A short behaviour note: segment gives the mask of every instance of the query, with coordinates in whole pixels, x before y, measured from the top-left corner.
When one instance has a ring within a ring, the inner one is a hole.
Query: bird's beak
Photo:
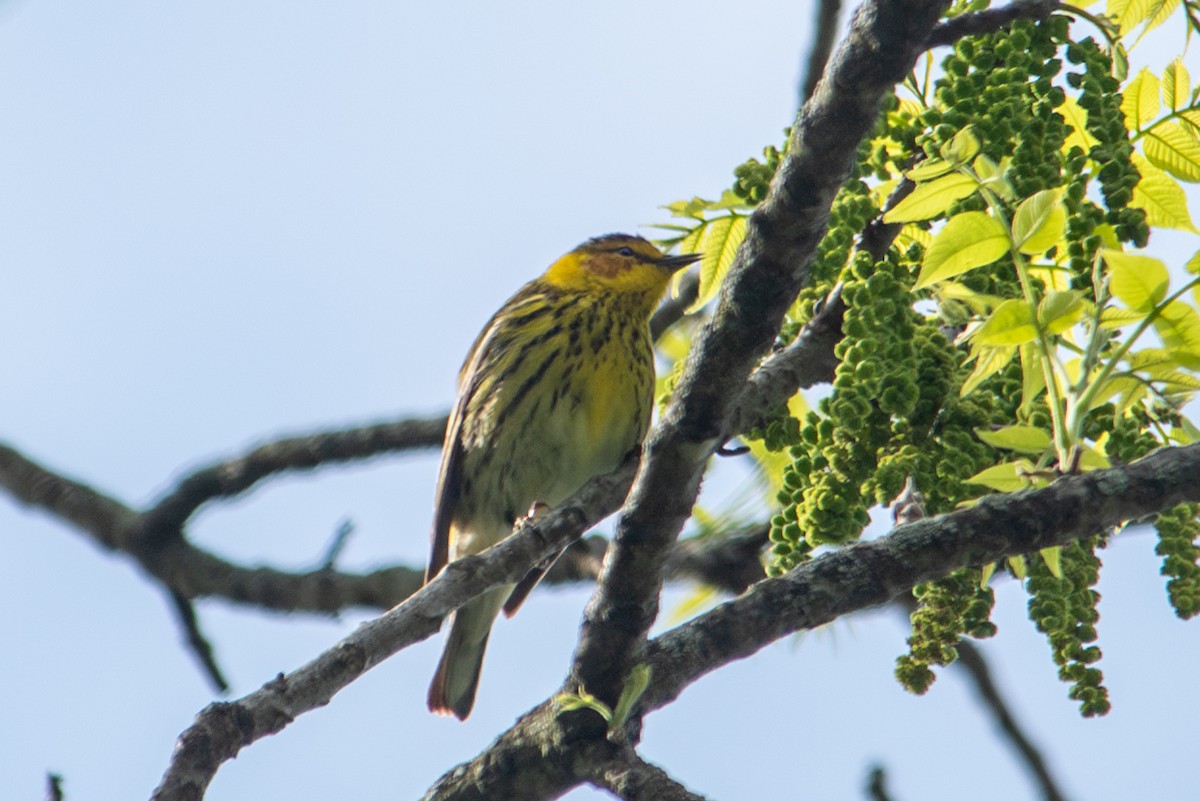
[[[656,263],[670,272],[676,271],[698,261],[702,258],[702,254],[680,254],[682,255],[665,256]]]

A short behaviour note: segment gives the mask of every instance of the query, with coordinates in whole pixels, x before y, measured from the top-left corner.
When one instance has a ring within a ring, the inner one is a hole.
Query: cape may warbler
[[[642,237],[614,234],[591,239],[553,263],[542,276],[525,285],[499,309],[476,339],[459,374],[458,396],[446,433],[437,487],[428,582],[451,560],[483,550],[509,535],[517,519],[536,505],[558,505],[592,477],[612,471],[641,443],[649,424],[653,399],[654,371],[648,322],[674,271],[699,259],[696,255],[666,256]],[[519,584],[495,588],[466,603],[453,616],[448,642],[427,696],[430,710],[464,719],[471,712],[490,628],[502,607],[511,616],[543,573],[545,566],[533,569]]]

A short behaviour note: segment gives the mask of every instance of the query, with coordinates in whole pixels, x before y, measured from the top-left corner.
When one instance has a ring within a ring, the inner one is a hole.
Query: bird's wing
[[[458,397],[449,418],[444,442],[435,495],[435,508],[431,538],[431,552],[425,575],[426,583],[436,576],[449,561],[451,524],[461,493],[461,474],[463,450],[462,439],[462,425],[467,405],[478,384],[478,367],[488,349],[488,344],[496,329],[494,317],[476,339],[464,362],[459,374]]]

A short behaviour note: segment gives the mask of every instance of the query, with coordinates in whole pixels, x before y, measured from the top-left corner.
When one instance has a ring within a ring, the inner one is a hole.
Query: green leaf
[[[1190,76],[1182,62],[1182,58],[1176,57],[1164,70],[1162,80],[1162,97],[1164,105],[1171,111],[1176,111],[1187,102],[1190,89]]]
[[[747,210],[751,208],[746,202],[731,189],[725,189],[719,199],[709,205],[709,210],[728,210],[732,209]]]
[[[989,377],[1004,368],[1012,359],[1016,355],[1017,349],[1012,347],[986,347],[978,349],[976,356],[975,368],[964,381],[960,389],[960,397],[964,397],[976,388]]]
[[[959,173],[953,173],[925,183],[918,184],[914,191],[883,217],[885,223],[912,222],[929,219],[944,213],[956,201],[966,197],[977,191],[979,185],[973,177]]]
[[[976,435],[987,444],[997,448],[1038,455],[1043,453],[1052,447],[1052,440],[1050,434],[1041,428],[1022,425],[1013,425],[995,431],[979,428],[975,428]]]
[[[1131,309],[1138,311],[1149,311],[1165,298],[1169,284],[1169,276],[1165,265],[1158,259],[1147,256],[1130,254],[1110,249],[1101,249],[1101,255],[1109,269],[1109,288],[1113,295]]]
[[[738,248],[745,236],[746,216],[732,215],[711,220],[705,231],[699,250],[703,255],[698,269],[699,281],[698,296],[686,313],[691,313],[702,307],[715,297],[723,280],[732,264]]]
[[[573,711],[586,708],[595,711],[607,722],[611,724],[613,717],[612,711],[606,704],[590,693],[581,689],[578,693],[561,693],[555,696],[555,700],[563,711]]]
[[[648,663],[639,663],[632,668],[625,683],[609,724],[609,730],[618,730],[622,728],[627,720],[634,706],[648,688],[652,674],[652,669]]]
[[[1013,492],[1028,488],[1033,484],[1030,475],[1034,469],[1032,463],[1025,459],[1020,459],[1015,461],[1002,463],[986,469],[969,478],[964,479],[965,483],[979,484],[1000,492]]]
[[[1047,294],[1039,304],[1038,313],[1038,320],[1043,330],[1051,334],[1059,334],[1073,326],[1083,315],[1087,308],[1087,304],[1082,300],[1081,293],[1074,291],[1052,291]]]
[[[981,576],[979,585],[982,589],[986,589],[996,569],[996,563],[994,562],[984,565],[981,569]]]
[[[1061,241],[1065,232],[1067,217],[1067,212],[1060,198],[1060,191],[1055,188],[1038,192],[1021,203],[1014,216],[1012,226],[1013,237],[1022,253],[1034,255],[1043,253]]]
[[[938,281],[947,279],[993,262],[1009,251],[1009,238],[1002,224],[985,213],[972,211],[962,213],[950,218],[926,251],[919,276],[914,288],[921,288]]]
[[[974,133],[972,128],[969,124],[942,146],[939,154],[945,159],[957,165],[964,165],[971,161],[981,149],[981,144],[978,138]]]
[[[1176,180],[1164,172],[1152,167],[1143,172],[1143,176],[1134,189],[1133,198],[1130,205],[1144,210],[1148,224],[1155,227],[1196,233],[1200,233],[1191,220],[1185,191]]]
[[[1200,249],[1194,254],[1193,254],[1185,264],[1185,269],[1190,273],[1194,275],[1200,275]]]
[[[1160,108],[1160,80],[1144,67],[1124,88],[1121,108],[1125,115],[1127,124],[1133,130],[1143,130],[1157,115]]]
[[[1010,299],[1001,304],[975,332],[974,341],[978,346],[1010,346],[1019,345],[1035,340],[1038,335],[1033,309],[1024,300]]]
[[[1200,142],[1177,123],[1171,122],[1155,127],[1146,133],[1144,148],[1146,157],[1151,163],[1182,180],[1190,182],[1200,182]]]

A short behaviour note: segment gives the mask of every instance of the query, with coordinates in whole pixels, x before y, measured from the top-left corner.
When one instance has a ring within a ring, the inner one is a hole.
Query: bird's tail
[[[507,585],[492,589],[466,603],[454,613],[447,643],[429,690],[427,702],[430,711],[440,714],[452,714],[462,721],[470,714],[473,706],[483,659],[491,627],[513,586]]]

